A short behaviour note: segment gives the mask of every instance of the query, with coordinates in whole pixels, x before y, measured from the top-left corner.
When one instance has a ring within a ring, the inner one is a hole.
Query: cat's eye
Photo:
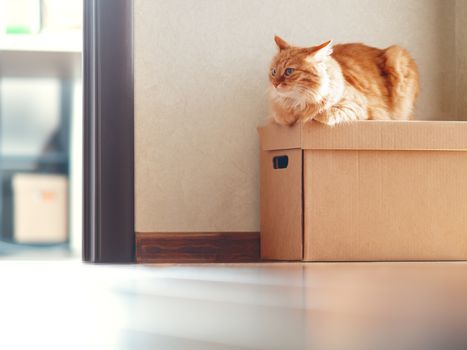
[[[272,76],[275,76],[276,74],[276,69],[274,68],[272,68],[271,73]]]
[[[294,71],[294,69],[292,68],[286,68],[285,72],[285,76],[290,76]]]

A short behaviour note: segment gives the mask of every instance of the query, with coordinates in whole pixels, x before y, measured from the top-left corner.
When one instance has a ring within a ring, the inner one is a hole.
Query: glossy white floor
[[[151,266],[127,265],[123,266],[89,265],[78,261],[61,259],[48,261],[0,260],[0,349],[178,349],[182,350],[267,349],[304,349],[439,350],[467,350],[467,263],[437,263],[272,264]]]

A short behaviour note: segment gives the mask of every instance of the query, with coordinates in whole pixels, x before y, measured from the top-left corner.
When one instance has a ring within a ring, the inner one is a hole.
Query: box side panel
[[[467,260],[467,152],[397,151],[313,151],[304,152],[304,191],[305,259],[312,261],[373,261],[396,260]]]
[[[302,133],[301,123],[297,123],[292,126],[282,126],[277,124],[273,122],[270,122],[264,126],[258,128],[258,132],[260,137],[261,150],[281,150],[290,149],[301,148],[301,131]]]
[[[261,151],[261,222],[261,259],[284,260],[302,260],[302,152],[299,148],[293,150],[267,151]]]

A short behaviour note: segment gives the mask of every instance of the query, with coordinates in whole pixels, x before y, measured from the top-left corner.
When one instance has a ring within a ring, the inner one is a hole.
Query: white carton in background
[[[68,238],[68,181],[66,177],[62,175],[30,174],[16,174],[13,178],[14,208],[14,238],[17,243],[56,243],[65,242]]]

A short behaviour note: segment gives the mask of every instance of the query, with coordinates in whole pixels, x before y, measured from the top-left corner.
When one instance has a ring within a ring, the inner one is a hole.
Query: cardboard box
[[[62,175],[22,174],[16,174],[13,179],[14,201],[14,237],[16,242],[21,243],[59,243],[67,241],[68,223],[68,198],[67,194],[68,188],[68,181],[66,177]]]
[[[467,122],[395,121],[361,121],[331,128],[315,122],[287,127],[272,124],[259,128],[261,144],[261,253],[263,259],[318,261],[388,261],[467,260]]]

